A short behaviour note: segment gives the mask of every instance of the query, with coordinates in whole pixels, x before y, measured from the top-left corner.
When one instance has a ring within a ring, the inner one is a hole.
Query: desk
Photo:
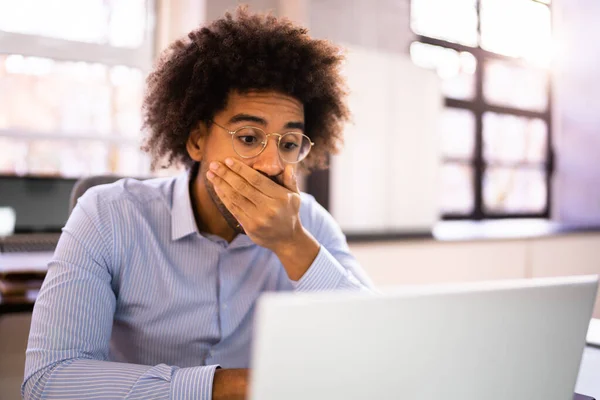
[[[576,389],[582,393],[588,393],[600,400],[600,380],[596,379],[600,370],[600,348],[587,346],[584,353],[577,383]],[[52,252],[41,252],[37,253],[0,253],[0,272],[11,270],[18,270],[25,266],[36,271],[43,271],[47,270],[47,264],[53,254]],[[2,298],[0,295],[0,316],[13,313],[30,313],[33,309],[34,303],[37,295],[37,291],[33,291],[24,296],[9,298]],[[591,397],[575,394],[573,400],[590,400],[594,397]],[[600,332],[600,321],[595,321],[595,331]],[[599,337],[597,332],[594,337]]]
[[[0,253],[0,274],[24,271],[29,272],[43,272],[47,271],[47,265],[54,253],[52,252],[45,251],[43,252],[24,252],[4,253]]]
[[[573,400],[595,400],[594,398],[587,396],[575,393],[574,396]]]
[[[33,307],[37,296],[37,292],[33,292],[26,295],[27,296],[12,297],[8,297],[8,298],[0,296],[0,317],[6,314],[17,313],[21,313],[25,312],[29,313],[33,311]]]
[[[54,252],[32,252],[30,253],[0,253],[0,275],[9,274],[19,272],[24,272],[36,274],[44,274],[47,270],[47,265]],[[25,295],[19,296],[4,296],[0,295],[0,316],[6,314],[22,312],[31,312],[38,293],[38,290],[28,291]]]
[[[600,379],[598,378],[600,373],[600,348],[591,346],[587,346],[584,350],[577,380],[575,387],[575,391],[578,393],[582,393],[597,399],[600,400]]]

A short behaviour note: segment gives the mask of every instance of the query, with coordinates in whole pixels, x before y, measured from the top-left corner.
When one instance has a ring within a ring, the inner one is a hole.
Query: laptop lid
[[[572,397],[599,279],[594,276],[492,282],[403,288],[381,295],[345,293],[294,294],[286,293],[267,294],[259,300],[255,323],[252,365],[251,399],[320,399],[503,400],[564,400]]]
[[[0,176],[0,207],[10,207],[16,215],[16,220],[13,233],[59,233],[69,217],[69,203],[71,191],[77,180],[71,178],[49,177],[34,177]]]

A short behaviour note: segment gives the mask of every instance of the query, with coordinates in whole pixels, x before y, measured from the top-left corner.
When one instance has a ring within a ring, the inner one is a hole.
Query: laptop
[[[259,299],[255,323],[250,398],[256,400],[334,399],[487,400],[563,400],[572,399],[598,284],[598,276],[585,276],[399,288],[382,294],[373,295],[347,292],[306,294],[280,293],[266,294]]]
[[[11,253],[53,252],[60,236],[61,229],[65,224],[69,215],[69,205],[71,192],[77,180],[73,178],[49,177],[15,176],[0,175],[0,208],[12,210],[16,218],[14,222],[14,235],[0,237],[0,252]]]

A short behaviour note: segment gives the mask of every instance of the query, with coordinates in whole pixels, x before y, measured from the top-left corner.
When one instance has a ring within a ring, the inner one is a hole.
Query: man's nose
[[[269,176],[276,176],[282,173],[284,169],[284,166],[280,157],[278,149],[278,137],[269,137],[267,140],[267,146],[260,155],[256,157],[253,166],[254,169],[260,171]]]

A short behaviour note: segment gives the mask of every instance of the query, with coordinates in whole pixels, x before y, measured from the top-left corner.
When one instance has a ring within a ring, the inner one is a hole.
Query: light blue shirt
[[[321,245],[318,255],[304,276],[297,282],[291,281],[274,253],[253,243],[247,235],[238,235],[230,244],[217,236],[199,233],[195,222],[189,192],[189,177],[187,173],[175,178],[160,178],[141,182],[130,179],[92,188],[81,198],[65,226],[34,308],[26,358],[25,374],[22,392],[26,399],[54,398],[211,399],[214,368],[248,368],[255,303],[260,294],[267,291],[312,291],[342,289],[365,290],[372,285],[349,251],[344,235],[331,216],[310,195],[302,194],[300,215],[303,225]]]

